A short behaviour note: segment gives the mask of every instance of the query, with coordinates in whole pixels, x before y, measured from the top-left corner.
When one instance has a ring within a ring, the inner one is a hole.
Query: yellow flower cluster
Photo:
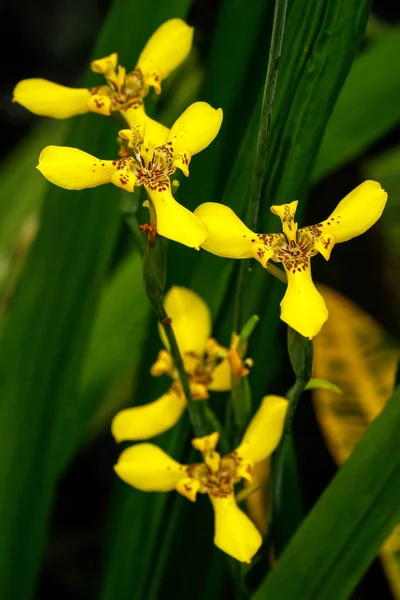
[[[236,449],[222,458],[215,450],[219,437],[218,432],[192,441],[193,446],[203,454],[204,462],[191,465],[180,465],[154,444],[143,443],[132,446],[122,452],[114,469],[119,477],[134,487],[143,491],[168,491],[175,490],[190,500],[195,502],[197,493],[207,493],[211,501],[215,515],[215,530],[214,543],[225,552],[242,562],[249,562],[262,544],[262,536],[247,515],[237,506],[234,495],[234,486],[243,479],[252,483],[254,466],[269,456],[276,447],[281,437],[288,403],[286,399],[278,396],[266,396],[246,431],[240,444]],[[189,289],[173,286],[166,296],[164,304],[177,340],[189,379],[191,391],[195,400],[205,400],[211,391],[228,391],[231,387],[231,373],[238,370],[234,338],[231,349],[223,348],[211,337],[211,317],[208,307],[200,297]],[[187,402],[172,362],[164,332],[160,326],[160,334],[165,346],[151,370],[153,376],[168,375],[172,380],[171,389],[154,402],[121,410],[113,419],[112,432],[117,442],[149,439],[171,428],[179,420]],[[247,370],[241,368],[244,376]]]
[[[160,94],[162,81],[190,54],[194,30],[180,19],[171,19],[159,27],[146,44],[133,71],[127,73],[125,68],[118,64],[117,53],[92,62],[91,67],[94,72],[103,74],[107,83],[97,88],[85,89],[72,89],[41,79],[30,79],[19,82],[14,91],[14,100],[38,115],[64,118],[90,111],[106,115],[118,110],[131,128],[118,132],[125,149],[124,156],[108,160],[99,159],[75,148],[48,146],[41,152],[37,169],[51,182],[66,189],[77,190],[93,187],[110,182],[130,192],[138,186],[144,186],[155,209],[159,235],[196,249],[202,248],[218,256],[239,259],[253,257],[265,267],[269,260],[282,263],[288,278],[288,287],[281,304],[281,319],[310,340],[319,332],[328,315],[326,304],[312,282],[310,259],[320,252],[327,261],[334,245],[362,234],[378,220],[385,206],[387,195],[378,182],[365,181],[343,199],[328,219],[315,225],[298,229],[294,219],[297,202],[271,207],[272,212],[281,218],[283,234],[258,234],[251,232],[229,207],[216,203],[203,203],[192,213],[174,199],[171,190],[170,177],[178,167],[188,177],[191,157],[206,148],[217,135],[222,123],[222,110],[213,108],[205,102],[196,102],[186,109],[170,129],[146,116],[143,99],[151,86]]]
[[[281,303],[281,319],[305,337],[311,338],[318,333],[329,315],[324,300],[315,287],[311,275],[311,258],[319,252],[327,261],[335,244],[347,241],[365,232],[380,218],[388,196],[377,181],[365,181],[347,195],[325,221],[299,229],[295,219],[297,202],[271,206],[271,211],[281,219],[282,233],[253,233],[227,205],[206,202],[192,212],[174,200],[170,178],[178,168],[188,177],[191,157],[207,148],[219,132],[223,117],[222,108],[215,109],[205,102],[196,102],[189,106],[169,129],[146,115],[144,100],[151,87],[159,95],[163,80],[185,60],[192,47],[193,29],[180,19],[171,19],[160,26],[148,41],[132,71],[118,64],[118,55],[114,53],[91,63],[92,71],[104,75],[105,83],[95,88],[70,88],[42,79],[23,80],[15,87],[13,100],[38,115],[62,119],[89,112],[110,116],[117,111],[127,123],[127,128],[119,130],[119,150],[109,159],[97,158],[79,149],[68,147],[48,146],[41,152],[37,169],[53,184],[71,190],[80,190],[110,183],[131,193],[139,186],[144,186],[156,221],[149,224],[161,236],[195,249],[201,248],[218,256],[236,259],[254,258],[266,269],[269,260],[283,264],[287,277],[287,288]],[[250,562],[262,543],[261,535],[247,515],[236,505],[233,487],[243,479],[251,482],[254,466],[271,455],[281,438],[288,402],[279,396],[266,396],[247,428],[238,447],[223,457],[215,450],[220,436],[216,433],[193,440],[193,447],[203,454],[203,462],[184,466],[168,456],[157,446],[146,443],[137,444],[123,451],[115,467],[117,474],[130,485],[145,491],[176,491],[194,502],[198,493],[208,494],[215,512],[215,544],[239,561]],[[190,391],[195,401],[208,398],[209,391],[230,391],[232,371],[241,378],[248,373],[237,351],[237,336],[233,338],[231,349],[222,347],[211,337],[211,317],[207,306],[195,293],[183,288],[173,287],[164,301],[189,381]],[[123,410],[113,419],[112,431],[116,441],[145,440],[168,430],[178,421],[187,403],[164,333],[160,327],[160,334],[165,347],[150,371],[153,376],[166,375],[172,380],[168,391],[152,403]]]

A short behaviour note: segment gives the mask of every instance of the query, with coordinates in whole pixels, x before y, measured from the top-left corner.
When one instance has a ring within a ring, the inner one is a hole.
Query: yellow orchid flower
[[[221,125],[223,116],[221,109],[214,109],[206,102],[195,102],[186,109],[174,124],[170,130],[154,121],[148,132],[148,122],[127,130],[119,131],[119,136],[126,142],[125,153],[129,155],[115,160],[101,160],[76,148],[55,146],[48,146],[41,152],[37,168],[51,183],[70,190],[78,190],[95,187],[110,182],[117,186],[130,192],[134,191],[135,186],[144,186],[155,209],[157,220],[157,231],[160,235],[188,246],[198,249],[207,235],[207,229],[202,221],[173,198],[169,177],[178,167],[185,175],[189,174],[188,167],[192,156],[207,147],[217,135]]]
[[[347,241],[363,233],[376,223],[383,211],[387,200],[387,194],[376,181],[365,181],[341,200],[328,219],[315,225],[299,229],[294,219],[298,202],[271,207],[271,211],[281,218],[283,234],[256,234],[249,229],[229,207],[216,203],[203,203],[193,213],[207,225],[208,236],[201,246],[209,252],[224,257],[241,259],[253,257],[265,268],[269,260],[282,263],[286,272],[288,280],[287,290],[281,303],[281,319],[302,335],[311,339],[317,334],[328,317],[328,311],[324,300],[315,287],[311,275],[310,259],[319,252],[327,261],[335,244]]]
[[[148,93],[150,87],[154,88],[158,95],[161,91],[161,82],[186,59],[191,49],[193,37],[193,29],[180,19],[172,19],[163,23],[150,38],[144,48],[133,71],[126,73],[126,69],[118,64],[118,54],[114,53],[91,63],[92,72],[104,74],[107,84],[94,88],[71,88],[40,78],[22,80],[16,86],[13,93],[13,101],[20,104],[35,114],[60,119],[64,119],[91,111],[99,114],[108,115],[118,110],[132,127],[142,122],[145,118],[143,99]]]
[[[192,446],[203,453],[204,463],[189,465],[180,464],[155,445],[145,443],[132,446],[122,452],[114,468],[118,476],[125,482],[142,491],[176,491],[192,501],[196,500],[197,493],[207,493],[213,506],[215,517],[215,529],[214,542],[216,546],[239,561],[249,563],[262,544],[262,536],[251,520],[236,504],[233,487],[242,479],[252,481],[253,470],[255,465],[271,455],[281,439],[288,403],[286,399],[278,396],[266,396],[248,427],[239,446],[232,452],[222,457],[215,450],[219,437],[218,433],[193,440]]]
[[[207,399],[210,391],[228,391],[231,386],[231,369],[229,359],[229,350],[221,346],[211,337],[211,316],[208,306],[196,293],[186,288],[173,286],[166,295],[164,305],[167,313],[171,319],[171,323],[189,380],[190,389],[195,400]],[[166,349],[160,351],[158,358],[150,371],[153,376],[167,375],[173,380],[170,389],[157,400],[145,405],[124,409],[115,416],[112,423],[112,433],[117,441],[148,439],[168,430],[176,424],[184,410],[187,402],[170,354],[168,350],[168,343],[163,329],[159,324],[159,332]]]

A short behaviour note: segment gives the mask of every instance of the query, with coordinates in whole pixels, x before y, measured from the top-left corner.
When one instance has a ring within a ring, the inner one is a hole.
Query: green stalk
[[[253,174],[252,184],[246,222],[249,228],[254,231],[257,229],[261,195],[266,173],[267,155],[273,104],[276,88],[287,9],[287,0],[275,0],[274,17],[268,63],[261,109],[260,124]],[[243,259],[240,263],[237,285],[235,315],[235,331],[240,331],[244,320],[245,294],[246,275],[249,270],[250,259]],[[270,270],[271,274],[277,275],[275,271]]]
[[[156,215],[153,205],[149,202],[150,219],[149,230],[147,234],[147,242],[145,246],[143,258],[143,275],[145,291],[158,320],[163,328],[168,342],[169,350],[187,401],[188,414],[196,437],[201,437],[210,433],[210,428],[201,402],[195,401],[191,393],[189,381],[174,333],[171,324],[171,320],[168,316],[164,307],[164,291],[166,279],[166,240],[156,233]]]
[[[311,378],[313,361],[313,346],[312,341],[304,337],[288,326],[288,351],[291,363],[295,376],[295,383],[289,390],[286,396],[289,403],[284,426],[282,437],[278,446],[272,457],[271,465],[270,488],[270,524],[272,536],[274,540],[275,550],[278,554],[282,546],[280,542],[280,518],[282,505],[283,481],[283,477],[285,469],[285,460],[288,449],[288,445],[292,435],[293,421],[300,397],[305,390],[308,383]]]
[[[300,397],[304,390],[306,383],[297,379],[295,384],[291,387],[286,396],[289,403],[285,421],[284,428],[281,440],[273,456],[271,467],[271,476],[270,480],[271,492],[271,521],[273,522],[277,512],[281,504],[282,492],[283,484],[282,486],[284,467],[284,463],[288,440],[292,433],[293,423],[294,417]]]
[[[135,191],[134,195],[128,194],[124,191],[121,191],[121,209],[124,216],[125,220],[131,231],[133,236],[136,248],[143,258],[145,248],[144,237],[143,233],[140,230],[140,224],[137,215],[140,207],[143,201],[143,188],[139,187]]]
[[[191,393],[188,377],[185,370],[184,365],[174,333],[168,316],[165,310],[162,297],[154,300],[149,298],[153,309],[159,321],[162,325],[168,341],[169,349],[171,355],[181,383],[187,402],[187,408],[189,417],[196,437],[201,437],[210,433],[207,426],[207,422],[201,409],[200,402],[195,401]]]

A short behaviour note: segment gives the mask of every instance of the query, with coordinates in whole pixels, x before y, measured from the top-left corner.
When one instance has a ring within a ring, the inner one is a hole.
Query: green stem
[[[270,523],[271,535],[275,543],[275,551],[278,553],[282,546],[280,542],[282,536],[279,530],[281,520],[280,516],[283,504],[282,498],[283,490],[283,477],[285,469],[285,460],[288,450],[288,444],[292,435],[293,421],[299,400],[307,385],[312,375],[313,361],[313,346],[312,341],[304,337],[288,325],[287,337],[288,350],[290,361],[295,377],[295,383],[290,389],[287,394],[288,406],[282,437],[276,451],[272,454],[270,484]]]
[[[289,402],[288,410],[286,416],[284,428],[281,440],[273,456],[271,467],[270,488],[271,492],[270,503],[270,522],[274,523],[277,510],[281,505],[283,482],[284,462],[288,440],[292,432],[294,417],[300,397],[305,388],[307,381],[301,380],[296,380],[295,384],[290,389],[286,396]]]
[[[166,240],[156,233],[156,215],[154,207],[150,201],[149,206],[151,229],[148,234],[143,259],[143,277],[146,294],[159,322],[163,327],[168,343],[170,353],[186,398],[188,414],[196,437],[201,437],[211,433],[201,401],[195,401],[192,395],[189,381],[175,335],[171,326],[171,320],[167,314],[164,305],[164,291],[166,279],[167,258],[166,253]]]
[[[285,23],[287,7],[287,0],[276,0],[268,63],[262,102],[259,131],[250,197],[247,214],[247,225],[253,231],[257,229],[261,195],[266,173],[267,161],[266,162],[270,131],[271,119],[277,81]],[[246,274],[249,270],[250,259],[243,259],[240,264],[237,286],[235,316],[235,330],[240,331],[244,318]]]
[[[139,223],[138,219],[136,215],[130,214],[125,214],[125,220],[129,227],[133,235],[135,244],[137,249],[141,256],[143,256],[145,243],[143,237],[139,229]]]
[[[189,381],[174,333],[170,323],[170,320],[165,310],[162,297],[160,296],[157,298],[149,298],[150,301],[158,320],[162,325],[168,341],[169,349],[183,389],[187,402],[188,414],[196,437],[201,437],[210,433],[200,402],[194,400],[190,388]]]

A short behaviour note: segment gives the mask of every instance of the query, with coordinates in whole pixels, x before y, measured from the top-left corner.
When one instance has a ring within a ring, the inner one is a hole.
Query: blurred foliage
[[[388,334],[367,314],[343,296],[324,286],[318,286],[328,305],[330,316],[324,328],[315,340],[314,376],[336,383],[342,393],[339,397],[337,392],[326,389],[316,389],[313,393],[313,397],[316,415],[330,451],[339,465],[345,462],[370,425],[382,411],[392,393],[400,351]],[[400,565],[399,526],[383,544],[380,556],[395,598],[400,598]]]
[[[24,600],[34,597],[41,571],[52,507],[57,501],[60,479],[97,437],[108,446],[110,419],[121,406],[155,400],[164,384],[150,377],[149,368],[161,346],[155,323],[143,291],[141,262],[129,229],[121,217],[122,192],[111,186],[73,193],[49,185],[34,168],[40,149],[49,143],[74,146],[104,158],[115,155],[116,122],[96,115],[83,115],[65,123],[43,122],[7,156],[0,169],[0,285],[2,325],[0,343],[0,475],[0,597]],[[107,599],[209,597],[243,598],[257,590],[253,598],[348,599],[398,518],[399,462],[395,448],[400,417],[397,392],[302,524],[268,577],[267,548],[251,566],[237,565],[213,546],[211,509],[202,497],[195,505],[169,494],[143,494],[116,480],[111,501],[92,495],[91,502],[102,505],[101,522],[96,523],[97,557],[101,565],[90,578],[64,578],[67,597]],[[364,176],[376,179],[389,191],[390,203],[379,227],[386,239],[386,261],[382,268],[388,287],[400,301],[398,240],[400,191],[398,133],[400,98],[399,31],[372,18],[360,50],[370,6],[368,0],[290,0],[268,150],[259,231],[276,231],[277,219],[268,212],[269,205],[300,199],[299,220],[303,218],[311,185],[359,159]],[[166,19],[180,16],[195,25],[195,47],[189,60],[166,82],[163,97],[151,100],[151,114],[169,125],[192,100],[201,99],[224,109],[223,128],[214,143],[192,161],[190,179],[181,182],[176,198],[192,210],[203,201],[220,201],[245,215],[252,174],[274,6],[273,0],[248,2],[223,0],[215,4],[196,1],[113,0],[92,54],[95,58],[118,50],[122,64],[132,66],[149,35]],[[345,391],[338,403],[349,405],[348,388],[361,385],[357,400],[358,413],[371,403],[375,408],[357,429],[357,440],[381,407],[372,391],[393,361],[384,355],[378,378],[362,362],[376,336],[371,327],[361,323],[362,336],[355,333],[356,318],[348,307],[336,318],[333,306],[328,324],[316,341],[315,377],[335,382]],[[285,330],[279,320],[279,304],[284,288],[256,263],[249,274],[246,301],[247,317],[257,313],[261,319],[250,339],[248,354],[256,360],[250,378],[255,411],[264,393],[286,393],[294,380],[287,357]],[[232,329],[237,263],[168,243],[168,285],[190,286],[208,302],[214,316],[214,334],[228,346]],[[302,491],[307,485],[298,466],[295,440],[285,462],[282,510],[289,528],[282,536],[282,547],[303,518]],[[190,430],[186,415],[175,428],[155,441],[178,460],[194,459],[189,448]],[[324,334],[330,338],[324,352],[338,352],[353,365],[347,384],[328,368],[334,361],[320,363]],[[326,424],[328,440],[347,435],[347,455],[356,443],[354,431],[338,411],[329,413],[339,434]],[[395,593],[398,575],[394,542],[381,553]],[[97,466],[109,481],[117,447]],[[223,419],[227,397],[211,398],[212,408]],[[85,84],[97,84],[96,76],[88,74]],[[138,213],[141,223],[147,218],[143,208]],[[321,197],[319,211],[325,211],[326,201]],[[378,274],[369,273],[370,286]],[[361,353],[360,336],[367,349]],[[334,452],[339,464],[345,459]]]

